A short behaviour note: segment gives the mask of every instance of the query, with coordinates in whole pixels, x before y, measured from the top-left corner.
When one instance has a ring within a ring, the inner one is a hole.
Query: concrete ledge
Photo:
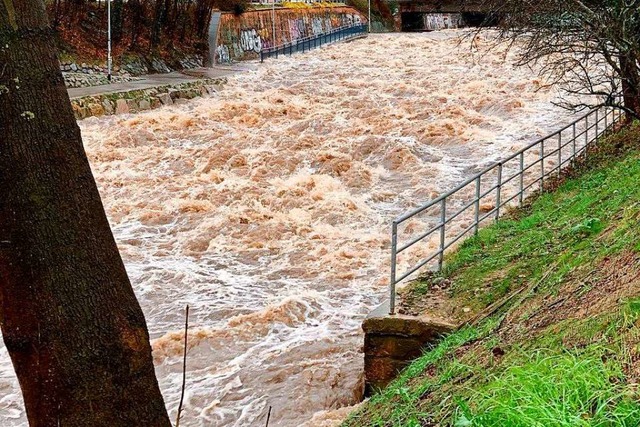
[[[395,314],[397,315],[389,316],[389,301],[387,300],[369,314],[363,323],[362,327],[365,333],[364,347],[365,367],[365,395],[370,395],[385,387],[397,376],[400,371],[423,353],[424,349],[437,343],[442,336],[455,330],[457,326],[439,319],[432,318],[427,315],[417,317]]]

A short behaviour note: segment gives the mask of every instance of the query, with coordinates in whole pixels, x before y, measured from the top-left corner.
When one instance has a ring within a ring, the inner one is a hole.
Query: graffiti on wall
[[[231,13],[222,13],[218,37],[218,45],[215,49],[215,57],[217,62],[229,62],[233,60],[238,60],[256,58],[262,49],[289,44],[306,37],[315,36],[329,32],[337,28],[362,23],[367,20],[361,14],[351,7],[339,7],[325,8],[319,7],[306,9],[277,9],[275,16],[275,26],[272,20],[272,12],[268,10],[246,12],[240,16],[235,16]]]
[[[312,33],[315,35],[323,34],[326,31],[324,30],[325,26],[324,19],[321,17],[314,17],[312,20],[311,25]]]
[[[262,50],[262,43],[261,38],[256,29],[247,29],[241,31],[240,42],[241,47],[244,52],[250,52],[252,51],[258,53]]]
[[[288,20],[289,29],[290,41],[295,41],[306,37],[306,27],[305,23],[304,18],[299,18],[293,19]]]
[[[216,49],[216,55],[215,53],[216,62],[219,63],[227,63],[231,61],[230,53],[228,47],[224,45],[218,45]]]
[[[424,24],[424,28],[428,30],[439,30],[453,28],[459,28],[463,23],[461,14],[449,13],[439,13],[435,14],[426,14],[423,16]]]
[[[341,17],[343,18],[342,23],[343,26],[347,26],[351,25],[360,24],[362,21],[360,15],[356,14],[345,14]]]

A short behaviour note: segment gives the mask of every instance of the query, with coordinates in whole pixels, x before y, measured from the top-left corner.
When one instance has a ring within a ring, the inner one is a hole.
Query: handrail
[[[326,32],[293,40],[290,42],[281,44],[277,46],[263,48],[260,52],[260,59],[262,63],[265,58],[277,57],[281,54],[286,55],[287,53],[290,55],[299,51],[304,52],[323,45],[363,35],[367,33],[367,25],[362,23],[355,23],[338,27]]]
[[[392,222],[391,247],[390,314],[395,315],[396,285],[400,282],[437,259],[437,271],[441,271],[444,261],[444,252],[473,230],[476,235],[483,222],[492,218],[496,220],[500,217],[501,208],[511,205],[522,206],[524,198],[533,192],[537,183],[538,191],[543,191],[545,178],[553,174],[560,175],[563,165],[569,164],[579,156],[588,154],[587,148],[592,144],[596,144],[599,137],[609,132],[612,127],[623,118],[621,111],[613,107],[605,106],[590,111],[571,123],[527,145],[515,153],[475,174],[450,190],[422,205],[398,217]],[[423,259],[410,266],[402,273],[398,274],[398,255],[433,236],[437,236],[439,240],[438,248],[426,254]],[[399,227],[408,220],[426,212],[435,209],[440,212],[432,214],[433,219],[426,226],[427,232],[419,232],[417,237],[409,238],[408,243],[399,245]],[[462,216],[471,209],[474,220],[459,233],[451,238],[446,228],[454,219]],[[481,203],[485,198],[491,197],[495,192],[495,199],[489,209],[482,212]],[[461,191],[471,189],[474,197],[470,199],[458,195]],[[454,212],[447,212],[447,207],[457,204],[463,206]],[[488,189],[483,190],[483,185],[487,180],[490,175],[493,179]],[[525,158],[536,158],[529,164],[525,164]],[[509,193],[514,185],[516,191]],[[509,172],[504,174],[505,168]],[[503,173],[507,178],[503,180]]]

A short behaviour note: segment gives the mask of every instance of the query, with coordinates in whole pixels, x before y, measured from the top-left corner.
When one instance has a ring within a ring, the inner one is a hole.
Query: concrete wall
[[[317,35],[342,26],[366,22],[366,17],[352,7],[310,7],[301,9],[275,8],[275,41],[273,36],[272,21],[273,14],[271,10],[248,11],[237,17],[231,13],[223,13],[220,21],[215,58],[217,63],[223,63],[233,61],[258,58],[261,49],[293,42],[306,37]]]
[[[362,326],[365,333],[364,350],[365,396],[369,396],[384,388],[407,366],[415,359],[421,356],[426,349],[435,345],[443,336],[455,330],[456,326],[445,321],[425,316],[416,317],[397,314],[392,316],[388,315],[389,307],[387,301],[368,315]]]

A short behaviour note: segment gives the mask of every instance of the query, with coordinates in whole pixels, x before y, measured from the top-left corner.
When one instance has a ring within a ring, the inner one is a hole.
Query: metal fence
[[[320,34],[299,39],[279,46],[263,49],[260,53],[260,59],[262,63],[265,58],[277,57],[280,55],[291,55],[297,52],[304,52],[321,46],[325,44],[331,43],[342,40],[345,40],[361,36],[367,33],[367,24],[357,23],[359,24],[350,25],[337,28],[325,33]]]
[[[587,155],[589,146],[597,143],[597,138],[609,131],[613,125],[623,117],[620,110],[610,107],[602,107],[592,111],[559,130],[530,144],[505,159],[490,166],[440,196],[394,220],[392,224],[391,252],[390,314],[395,314],[396,284],[423,268],[429,266],[442,270],[445,252],[470,233],[477,233],[482,224],[498,219],[503,210],[510,206],[521,206],[525,198],[533,192],[544,189],[545,183],[552,175],[560,176],[561,168],[580,156]],[[403,264],[410,264],[404,272],[398,274],[397,267],[402,264],[401,255],[406,257]],[[410,235],[417,227],[425,231],[415,236]],[[411,251],[420,252],[412,256]],[[402,243],[399,237],[405,237]]]

